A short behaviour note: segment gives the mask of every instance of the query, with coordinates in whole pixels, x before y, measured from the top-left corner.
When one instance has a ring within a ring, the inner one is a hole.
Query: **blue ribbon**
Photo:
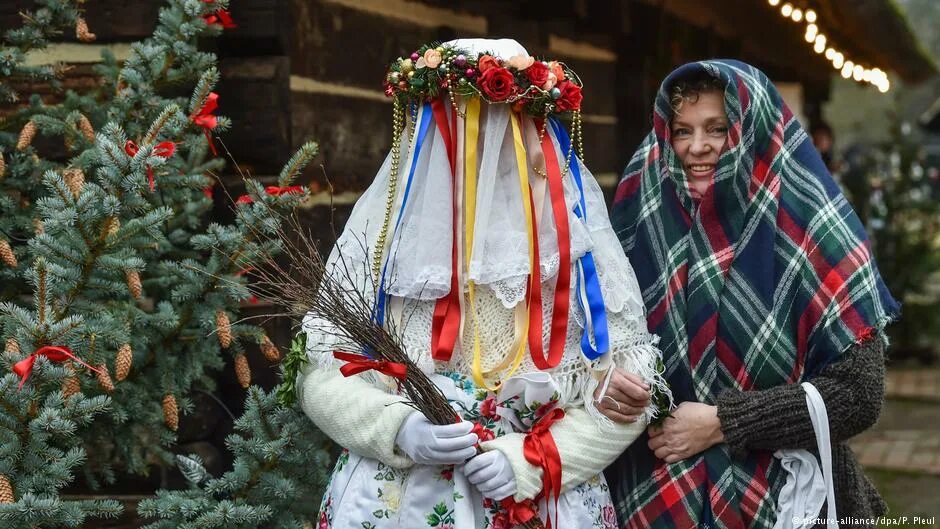
[[[576,287],[578,304],[586,318],[585,331],[581,340],[581,349],[586,359],[594,361],[609,350],[609,337],[605,306],[595,263],[592,252],[588,251],[577,260]],[[570,170],[579,192],[579,201],[574,208],[574,214],[580,219],[586,220],[586,205],[578,157],[572,156]],[[556,118],[552,117],[550,123],[563,154],[569,151],[571,142],[568,134],[564,127]],[[584,310],[586,302],[589,310]],[[594,338],[592,343],[591,334]]]
[[[430,127],[432,112],[430,103],[425,103],[423,108],[410,169],[406,184],[402,203],[392,234],[392,239],[396,235],[407,205],[415,172],[423,143]],[[386,310],[387,294],[385,293],[386,275],[391,256],[385,258],[376,299],[376,305],[373,311],[373,320],[380,325],[384,325]],[[380,248],[375,251],[382,251]]]

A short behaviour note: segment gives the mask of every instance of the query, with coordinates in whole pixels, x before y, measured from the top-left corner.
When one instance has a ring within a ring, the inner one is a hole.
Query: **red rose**
[[[496,410],[496,404],[495,397],[491,395],[482,402],[480,406],[480,412],[482,416],[487,418],[494,419],[498,417]]]
[[[491,101],[502,101],[507,99],[516,92],[516,86],[514,76],[508,69],[500,67],[486,69],[480,77],[478,83],[480,89]]]
[[[477,434],[479,442],[483,442],[495,439],[495,435],[493,431],[488,429],[484,427],[478,423],[474,423],[471,433]]]
[[[582,99],[582,95],[581,88],[572,82],[567,80],[559,83],[557,87],[561,92],[560,98],[555,102],[557,110],[561,112],[571,110],[580,110]]]
[[[547,81],[549,72],[549,68],[542,62],[537,61],[528,68],[524,70],[525,75],[534,86],[541,88]]]
[[[495,57],[488,55],[482,55],[478,60],[477,64],[477,68],[481,73],[495,67],[500,67],[500,63]]]

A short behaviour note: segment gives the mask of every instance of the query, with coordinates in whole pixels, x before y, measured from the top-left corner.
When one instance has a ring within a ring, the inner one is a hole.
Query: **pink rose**
[[[580,110],[582,98],[581,88],[574,83],[566,80],[557,85],[561,92],[561,96],[556,102],[556,107],[559,111]]]
[[[618,529],[618,525],[615,510],[613,505],[608,504],[603,507],[602,512],[604,527],[606,529]]]
[[[429,48],[424,54],[423,58],[428,68],[437,68],[440,64],[442,60],[442,55],[437,49],[433,48]]]
[[[563,67],[559,62],[555,61],[551,61],[548,65],[549,69],[555,74],[557,81],[562,81],[566,78]]]
[[[517,88],[513,74],[505,68],[499,67],[492,67],[484,71],[479,80],[478,85],[481,91],[491,100],[495,102],[504,101],[514,94]]]
[[[552,89],[557,83],[557,78],[555,74],[549,71],[545,83],[541,87],[542,89],[547,91]]]
[[[492,68],[501,66],[498,60],[492,56],[488,55],[482,55],[478,60],[477,69],[482,73]]]
[[[535,63],[535,59],[530,56],[520,55],[516,55],[507,60],[507,66],[514,68],[519,71],[525,70],[531,66]]]
[[[480,408],[480,412],[482,416],[487,418],[494,419],[498,417],[498,415],[496,412],[497,404],[496,406],[495,396],[489,396],[481,403]]]
[[[529,81],[536,87],[541,87],[546,83],[550,72],[547,66],[541,62],[536,62],[526,69],[525,74]]]

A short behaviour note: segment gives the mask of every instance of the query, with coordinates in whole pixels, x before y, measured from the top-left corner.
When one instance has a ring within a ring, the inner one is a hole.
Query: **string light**
[[[819,14],[813,9],[806,7],[808,0],[793,0],[789,1],[777,0],[767,0],[768,5],[776,9],[779,5],[779,13],[784,17],[796,23],[806,23],[804,39],[812,48],[815,53],[823,55],[844,78],[871,84],[883,93],[890,91],[890,83],[885,72],[877,68],[867,68],[850,60],[830,42],[826,35],[822,33],[818,24]]]

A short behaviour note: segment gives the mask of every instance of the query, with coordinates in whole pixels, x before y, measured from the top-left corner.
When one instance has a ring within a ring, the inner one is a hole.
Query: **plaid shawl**
[[[654,127],[628,165],[616,193],[611,219],[639,280],[648,313],[649,329],[660,336],[666,375],[677,402],[690,401],[712,404],[723,389],[756,390],[808,380],[852,345],[884,327],[900,311],[878,273],[863,226],[824,165],[805,132],[768,78],[761,71],[738,61],[714,60],[683,65],[664,80],[656,99]],[[628,528],[771,528],[775,520],[775,499],[785,478],[771,452],[752,451],[745,458],[733,457],[724,443],[684,461],[668,465],[653,456],[643,435],[608,469],[620,519]],[[726,150],[721,154],[712,187],[696,205],[679,160],[670,143],[670,88],[676,79],[701,68],[726,83],[724,98],[730,124]]]

